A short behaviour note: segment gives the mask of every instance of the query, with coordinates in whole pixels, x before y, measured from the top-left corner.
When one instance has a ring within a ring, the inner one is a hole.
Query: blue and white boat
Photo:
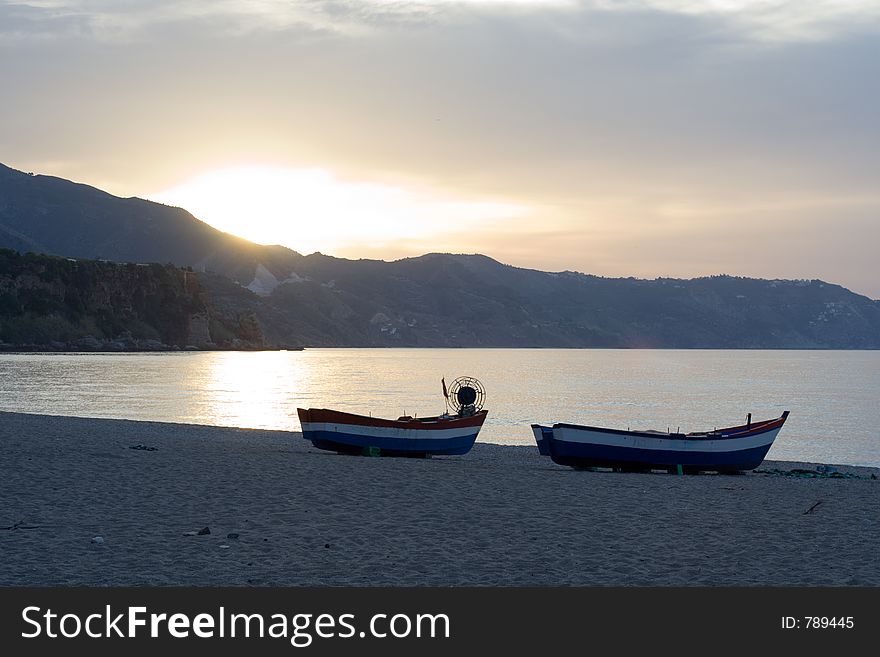
[[[692,472],[708,471],[729,472],[752,470],[762,462],[789,415],[787,410],[779,418],[753,423],[750,414],[745,425],[684,434],[658,431],[631,431],[563,423],[554,424],[550,427],[536,424],[532,427],[540,454],[549,456],[557,464],[581,468],[597,467],[630,470],[662,469],[667,471]]]

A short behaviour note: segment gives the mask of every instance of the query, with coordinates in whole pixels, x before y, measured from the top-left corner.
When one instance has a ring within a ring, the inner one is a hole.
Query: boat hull
[[[698,435],[664,434],[625,431],[568,424],[553,424],[551,435],[546,438],[549,455],[556,464],[576,467],[600,467],[635,470],[666,469],[690,472],[709,471],[730,472],[752,470],[763,461],[788,416],[787,410],[783,416],[775,420]]]
[[[531,426],[540,455],[545,456],[550,456],[549,445],[550,439],[552,439],[553,431],[552,427],[545,426],[536,424],[532,424]]]
[[[402,456],[423,457],[433,455],[461,455],[471,451],[486,416],[486,411],[481,411],[471,416],[465,417],[392,420],[362,416],[324,409],[298,409],[304,439],[309,440],[318,449],[350,454],[373,454],[385,456]]]

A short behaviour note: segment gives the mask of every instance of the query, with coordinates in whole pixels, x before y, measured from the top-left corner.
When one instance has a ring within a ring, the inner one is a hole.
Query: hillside
[[[512,267],[480,255],[432,254],[393,262],[339,259],[319,254],[304,256],[281,246],[260,246],[213,229],[185,211],[139,199],[122,199],[93,188],[52,177],[31,175],[0,166],[0,247],[82,258],[100,258],[131,263],[159,262],[192,267],[198,272],[201,299],[210,299],[211,313],[224,318],[253,317],[267,344],[329,346],[750,348],[880,349],[880,303],[831,283],[815,280],[787,281],[718,276],[690,280],[666,279],[603,278],[569,271],[552,273]],[[229,344],[238,331],[216,328]]]
[[[0,248],[89,259],[102,259],[122,262],[143,263],[157,262],[217,271],[229,276],[252,274],[258,262],[273,262],[277,258],[287,264],[301,256],[288,249],[261,246],[222,232],[197,219],[185,210],[137,198],[120,198],[90,186],[50,176],[28,174],[0,164]]]
[[[609,279],[570,272],[550,273],[512,267],[483,256],[433,254],[393,262],[336,260],[325,256],[307,256],[265,300],[274,308],[295,311],[300,321],[319,328],[325,344],[369,346],[490,346],[694,348],[880,348],[880,303],[823,281],[773,281],[723,276],[684,280]]]
[[[200,287],[198,274],[170,265],[148,264],[143,265],[74,259],[32,254],[23,255],[11,250],[0,249],[0,350],[27,347],[60,350],[97,350],[108,351],[216,348],[262,348],[264,341],[254,314],[240,311],[233,313],[218,311],[213,305],[209,294]]]

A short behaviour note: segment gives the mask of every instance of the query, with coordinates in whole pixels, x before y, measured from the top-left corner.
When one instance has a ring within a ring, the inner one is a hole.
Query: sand
[[[575,471],[538,456],[536,448],[479,444],[466,456],[417,459],[350,457],[317,450],[295,433],[155,423],[0,413],[0,585],[370,585],[637,585],[831,586],[880,585],[880,485],[876,469],[838,468],[859,478],[800,478],[766,474],[678,476],[674,475]],[[765,462],[761,469],[815,469],[813,464]],[[209,527],[210,535],[185,535]]]

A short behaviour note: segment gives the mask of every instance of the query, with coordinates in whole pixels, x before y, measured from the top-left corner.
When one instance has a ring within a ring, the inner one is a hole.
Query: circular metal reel
[[[475,378],[466,376],[455,379],[449,387],[449,397],[450,403],[454,410],[460,415],[472,415],[481,410],[484,404],[486,395],[483,387],[480,381]]]

